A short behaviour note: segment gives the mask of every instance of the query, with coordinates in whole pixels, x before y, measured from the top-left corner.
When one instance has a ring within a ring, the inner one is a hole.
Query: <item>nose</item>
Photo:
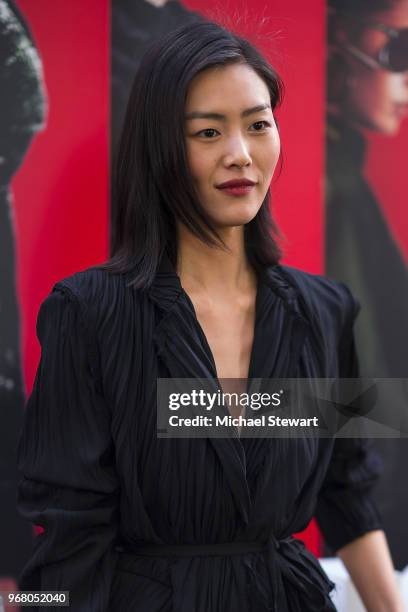
[[[226,167],[236,166],[241,167],[250,165],[252,161],[248,146],[244,138],[237,136],[229,139],[227,145],[224,157],[224,163]]]

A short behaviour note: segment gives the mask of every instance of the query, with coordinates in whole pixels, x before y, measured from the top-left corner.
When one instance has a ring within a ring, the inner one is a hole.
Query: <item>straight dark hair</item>
[[[279,76],[254,46],[216,23],[206,21],[187,25],[171,32],[150,47],[143,57],[133,83],[126,111],[113,178],[114,210],[110,259],[96,268],[118,273],[131,273],[129,285],[139,288],[148,288],[152,283],[162,257],[165,252],[175,267],[177,259],[177,243],[176,220],[182,222],[190,231],[207,245],[227,249],[200,203],[188,166],[185,143],[185,105],[188,88],[193,78],[199,73],[211,67],[239,63],[246,63],[262,78],[269,90],[272,110],[282,102],[283,85]],[[256,216],[245,227],[245,246],[248,259],[255,269],[278,263],[282,255],[276,239],[281,235],[271,216],[269,205],[270,194],[269,190]]]

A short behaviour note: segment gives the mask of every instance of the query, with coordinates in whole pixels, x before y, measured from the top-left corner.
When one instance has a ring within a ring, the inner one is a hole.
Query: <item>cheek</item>
[[[385,109],[392,104],[398,94],[398,80],[394,77],[399,75],[393,75],[384,71],[372,71],[371,73],[367,73],[362,77],[356,80],[353,89],[353,98],[360,109],[364,110],[368,113],[381,109]]]
[[[192,144],[187,147],[187,159],[191,175],[196,184],[202,184],[208,181],[211,175],[211,170],[214,164],[213,160],[214,156],[210,151],[206,151],[201,147],[197,147]]]
[[[381,72],[373,86],[373,92],[375,95],[377,106],[386,108],[388,104],[392,106],[397,98],[399,89],[398,85],[399,75],[394,75],[389,73]]]
[[[264,174],[272,176],[279,158],[280,150],[280,141],[278,133],[276,131],[276,135],[268,140],[262,147],[259,152],[259,158],[261,167]]]
[[[400,86],[401,75],[392,74],[384,71],[376,71],[357,81],[351,98],[352,104],[359,115],[371,129],[385,133],[392,134],[398,129],[399,121],[395,113],[395,109],[394,105],[400,96],[401,84]]]

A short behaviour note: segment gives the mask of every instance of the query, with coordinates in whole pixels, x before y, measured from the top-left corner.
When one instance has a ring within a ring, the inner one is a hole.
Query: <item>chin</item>
[[[229,211],[224,209],[223,214],[218,214],[222,211],[217,211],[218,215],[213,215],[213,221],[218,225],[224,227],[245,225],[252,221],[258,213],[261,206],[257,203],[255,207],[252,203],[247,205],[243,203],[239,206],[231,207]]]
[[[393,136],[397,134],[400,128],[400,121],[396,120],[392,120],[384,124],[383,128],[382,133],[388,136]]]
[[[381,117],[373,118],[371,122],[371,129],[372,129],[386,136],[392,136],[396,135],[400,128],[401,122],[397,117],[391,116],[385,116]]]
[[[217,226],[225,228],[230,227],[244,226],[251,222],[255,217],[259,209],[255,212],[247,213],[243,212],[235,215],[230,214],[221,218],[214,219],[214,221]]]

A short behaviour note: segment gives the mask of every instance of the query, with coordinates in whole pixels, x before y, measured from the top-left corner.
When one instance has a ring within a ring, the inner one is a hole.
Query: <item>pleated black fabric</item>
[[[127,287],[127,277],[90,268],[58,282],[41,306],[36,329],[43,350],[33,390],[28,402],[19,450],[19,510],[29,521],[45,527],[22,574],[21,589],[70,590],[71,610],[86,612],[119,611],[140,612],[313,612],[334,610],[329,594],[333,587],[314,556],[292,534],[303,530],[315,514],[328,542],[335,550],[370,530],[382,527],[370,490],[378,475],[379,465],[366,439],[258,439],[233,437],[225,439],[158,439],[156,433],[156,377],[216,378],[215,362],[191,302],[168,260],[164,260],[151,289],[145,293]],[[359,307],[345,285],[284,266],[273,266],[260,274],[256,304],[256,327],[250,363],[250,377],[330,377],[358,375],[352,328]],[[140,545],[198,545],[197,554],[169,555],[132,554]],[[200,546],[233,543],[265,542],[265,549],[207,555]]]

